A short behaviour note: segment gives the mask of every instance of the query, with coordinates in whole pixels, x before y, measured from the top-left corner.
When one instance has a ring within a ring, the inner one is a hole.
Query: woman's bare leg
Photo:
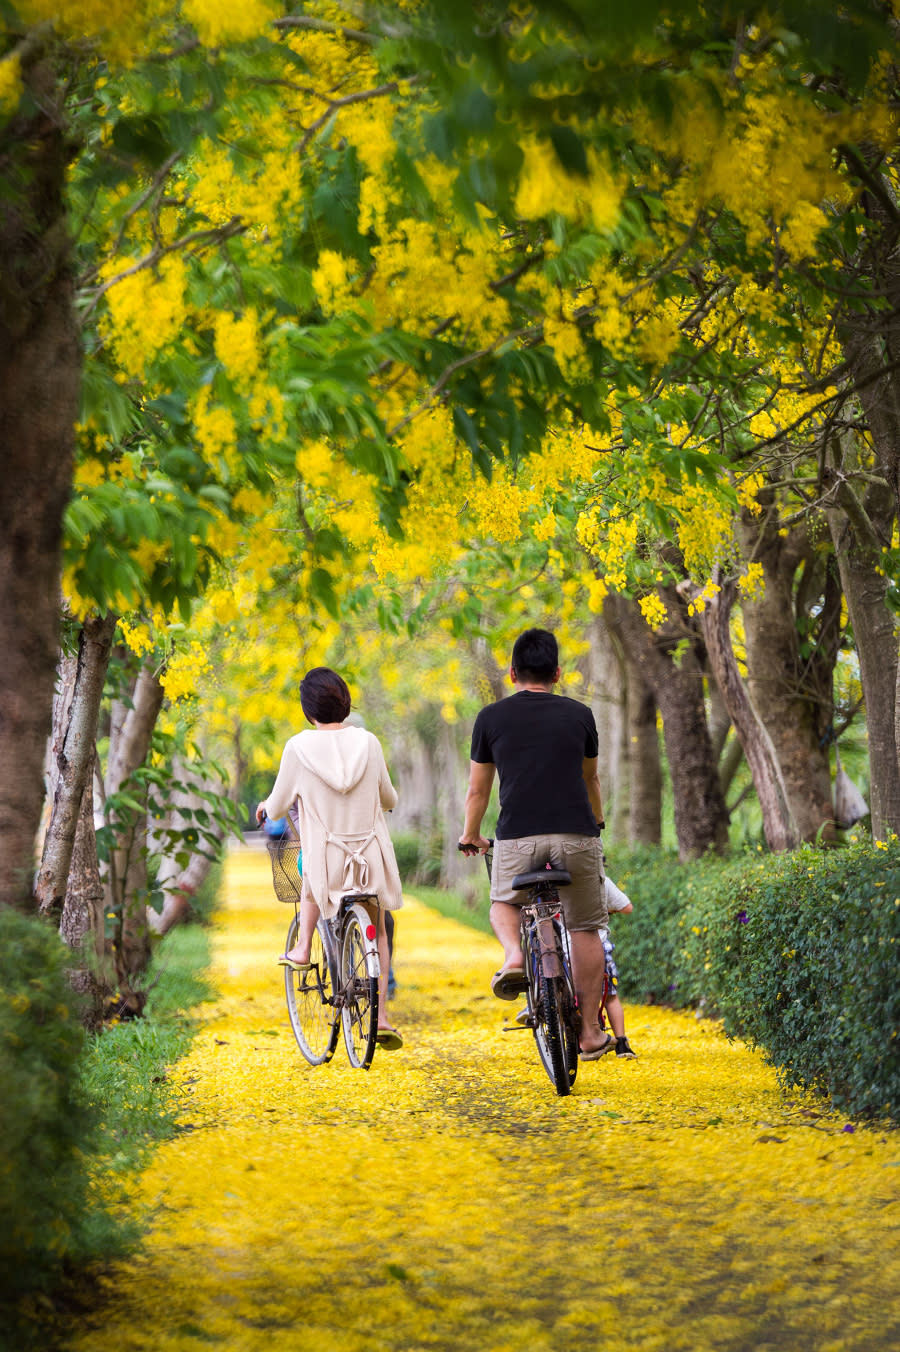
[[[298,963],[307,963],[310,959],[312,938],[320,917],[320,911],[318,905],[309,898],[303,897],[300,904],[298,937],[295,945],[285,956]]]

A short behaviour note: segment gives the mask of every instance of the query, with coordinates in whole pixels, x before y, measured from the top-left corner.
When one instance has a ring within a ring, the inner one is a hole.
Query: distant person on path
[[[402,1046],[402,1037],[387,1019],[387,990],[390,961],[384,914],[402,907],[401,884],[385,814],[397,801],[379,741],[371,732],[344,723],[350,711],[352,697],[341,675],[323,666],[309,670],[300,683],[301,708],[314,727],[291,737],[285,746],[273,791],[256,809],[256,822],[283,817],[293,806],[303,847],[303,867],[298,939],[296,946],[277,961],[300,970],[309,965],[312,937],[321,914],[330,919],[337,911],[342,896],[357,890],[378,894],[378,907],[369,907],[376,922],[380,965],[378,1043],[387,1050]]]
[[[601,1029],[598,1017],[605,970],[603,941],[598,931],[608,923],[600,833],[604,814],[597,768],[599,744],[594,715],[585,704],[552,692],[561,675],[556,637],[546,629],[532,628],[520,635],[513,648],[510,671],[514,694],[480,710],[473,727],[470,772],[461,845],[484,852],[490,847],[480,828],[489,802],[495,771],[499,774],[500,814],[496,830],[491,881],[491,925],[504,950],[504,963],[492,980],[492,990],[500,999],[514,999],[525,988],[519,917],[522,901],[511,885],[514,876],[549,864],[569,871],[573,883],[559,893],[571,939],[573,974],[582,1021],[580,1052],[583,1060],[596,1060],[615,1047],[615,1039]]]

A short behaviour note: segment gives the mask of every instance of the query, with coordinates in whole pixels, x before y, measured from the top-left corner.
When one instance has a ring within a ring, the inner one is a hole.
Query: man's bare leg
[[[602,940],[596,930],[583,931],[570,931],[573,976],[579,1008],[582,1017],[581,1050],[587,1052],[595,1050],[604,1044],[605,1038],[599,1023],[599,1010],[605,973],[605,954]]]
[[[490,908],[490,921],[492,928],[504,951],[504,967],[523,969],[523,962],[520,938],[520,908],[514,904],[494,901]]]

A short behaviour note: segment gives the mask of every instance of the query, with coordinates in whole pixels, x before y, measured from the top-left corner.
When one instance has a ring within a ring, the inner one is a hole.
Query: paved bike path
[[[402,1052],[377,1054],[370,1072],[351,1071],[341,1043],[330,1065],[313,1070],[302,1061],[288,1026],[277,956],[290,914],[272,899],[266,855],[245,851],[228,859],[226,905],[216,938],[214,975],[219,992],[189,1055],[174,1072],[184,1093],[183,1132],[159,1149],[137,1188],[135,1203],[153,1208],[153,1223],[141,1253],[109,1274],[103,1309],[73,1328],[73,1352],[117,1347],[124,1352],[291,1352],[337,1348],[344,1352],[560,1352],[607,1347],[622,1352],[868,1351],[900,1345],[900,1321],[894,1296],[900,1285],[900,1134],[857,1128],[796,1095],[785,1100],[759,1056],[727,1041],[716,1024],[658,1008],[627,1008],[629,1036],[641,1059],[583,1064],[572,1097],[558,1100],[539,1063],[530,1033],[501,1031],[509,1006],[489,995],[495,943],[412,902],[398,916],[396,1021],[407,1039]]]

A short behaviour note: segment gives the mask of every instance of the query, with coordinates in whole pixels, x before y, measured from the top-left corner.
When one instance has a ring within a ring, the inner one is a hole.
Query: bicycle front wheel
[[[538,971],[532,1009],[534,1037],[542,1063],[559,1096],[569,1095],[574,1078],[574,1072],[571,1076],[564,1027],[561,1016],[560,1003],[564,996],[564,981],[560,978],[549,978]],[[577,1044],[576,1040],[575,1067],[577,1072]]]
[[[376,1042],[378,1015],[378,963],[370,942],[366,940],[362,921],[354,909],[347,917],[344,927],[341,962],[342,1007],[341,1012],[344,1039],[348,1057],[354,1067],[368,1069],[373,1058]]]
[[[301,972],[284,967],[288,1013],[294,1036],[303,1055],[310,1064],[319,1065],[328,1062],[334,1054],[338,1036],[337,1011],[334,994],[335,961],[331,936],[324,921],[320,921],[313,935],[310,957],[311,969]],[[285,952],[289,951],[297,942],[298,920],[295,916],[288,931]]]

